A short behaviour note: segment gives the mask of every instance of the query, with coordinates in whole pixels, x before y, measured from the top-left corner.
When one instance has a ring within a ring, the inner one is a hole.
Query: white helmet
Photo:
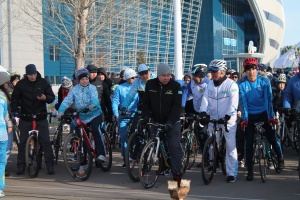
[[[227,70],[226,60],[225,62],[225,60],[215,59],[216,60],[212,60],[209,65],[209,71],[225,70]]]
[[[137,76],[136,72],[132,69],[130,68],[126,68],[124,72],[124,79],[126,80],[130,78],[135,77]]]

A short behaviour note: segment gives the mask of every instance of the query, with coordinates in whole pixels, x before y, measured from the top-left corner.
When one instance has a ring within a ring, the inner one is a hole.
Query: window
[[[59,61],[60,55],[60,48],[57,46],[51,45],[50,48],[50,60],[53,61]]]
[[[281,27],[283,30],[284,25],[283,21],[278,17],[266,11],[264,11],[264,12],[266,19],[275,23]]]
[[[271,46],[277,50],[279,47],[279,43],[275,40],[270,38],[269,40],[270,44],[270,46]]]

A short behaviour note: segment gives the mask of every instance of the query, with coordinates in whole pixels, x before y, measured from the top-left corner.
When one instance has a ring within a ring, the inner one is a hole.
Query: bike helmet
[[[226,75],[232,74],[232,73],[236,72],[234,69],[228,68],[226,72]]]
[[[0,81],[0,85],[2,85],[10,80],[10,75],[5,68],[0,65],[0,77],[1,77]]]
[[[225,62],[225,60],[215,59],[216,60],[212,60],[209,65],[209,71],[214,71],[223,70],[227,70],[226,60]]]
[[[73,84],[70,78],[69,78],[65,76],[64,76],[62,80],[62,87],[65,88],[70,88]]]
[[[291,72],[292,70],[292,68],[290,67],[288,67],[284,69],[284,73],[287,74]]]
[[[205,64],[196,64],[192,67],[191,72],[191,74],[200,78],[204,78],[207,70],[207,65]]]
[[[269,80],[271,80],[273,78],[273,74],[270,72],[266,72],[266,74]]]
[[[13,73],[11,73],[10,76],[10,82],[12,82],[16,80],[16,79],[20,80],[21,77],[19,73],[15,72]]]
[[[255,58],[249,57],[250,58],[246,58],[243,63],[244,71],[244,72],[252,68],[255,69],[257,69],[258,63],[258,62]]]
[[[259,63],[257,69],[260,71],[266,72],[266,65],[262,63]]]
[[[85,68],[80,68],[82,69],[78,69],[75,74],[76,79],[80,80],[81,78],[85,77],[89,78],[89,71]]]
[[[278,83],[286,83],[286,75],[284,74],[280,74],[276,81]]]

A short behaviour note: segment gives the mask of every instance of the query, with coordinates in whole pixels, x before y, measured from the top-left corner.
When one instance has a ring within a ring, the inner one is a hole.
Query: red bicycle
[[[75,132],[69,134],[66,138],[64,142],[63,154],[64,158],[64,162],[68,172],[75,180],[80,181],[84,181],[88,179],[92,171],[93,161],[96,157],[96,152],[94,138],[92,132],[92,130],[90,126],[82,122],[78,115],[81,113],[88,112],[88,108],[78,112],[74,112],[72,115],[76,118],[76,123]],[[100,131],[104,140],[104,146],[106,153],[106,161],[102,162],[95,161],[97,166],[98,166],[104,171],[109,171],[112,165],[112,152],[111,148],[110,139],[107,133],[103,130]]]

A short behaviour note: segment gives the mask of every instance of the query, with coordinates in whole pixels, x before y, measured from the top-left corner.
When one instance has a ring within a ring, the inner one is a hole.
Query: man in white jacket
[[[236,138],[236,128],[237,110],[239,98],[239,89],[237,84],[231,79],[227,78],[226,73],[227,68],[225,60],[213,60],[209,65],[209,70],[212,75],[212,80],[210,80],[206,89],[201,103],[200,112],[200,116],[203,122],[207,121],[208,116],[210,116],[210,119],[215,119],[217,120],[222,119],[227,122],[227,128],[229,132],[226,132],[223,123],[218,126],[223,129],[223,131],[226,141],[226,169],[228,177],[227,178],[227,182],[235,182],[237,175],[238,163],[237,159]],[[212,124],[209,124],[209,133],[211,136],[213,129]],[[210,166],[209,170],[212,168]]]

